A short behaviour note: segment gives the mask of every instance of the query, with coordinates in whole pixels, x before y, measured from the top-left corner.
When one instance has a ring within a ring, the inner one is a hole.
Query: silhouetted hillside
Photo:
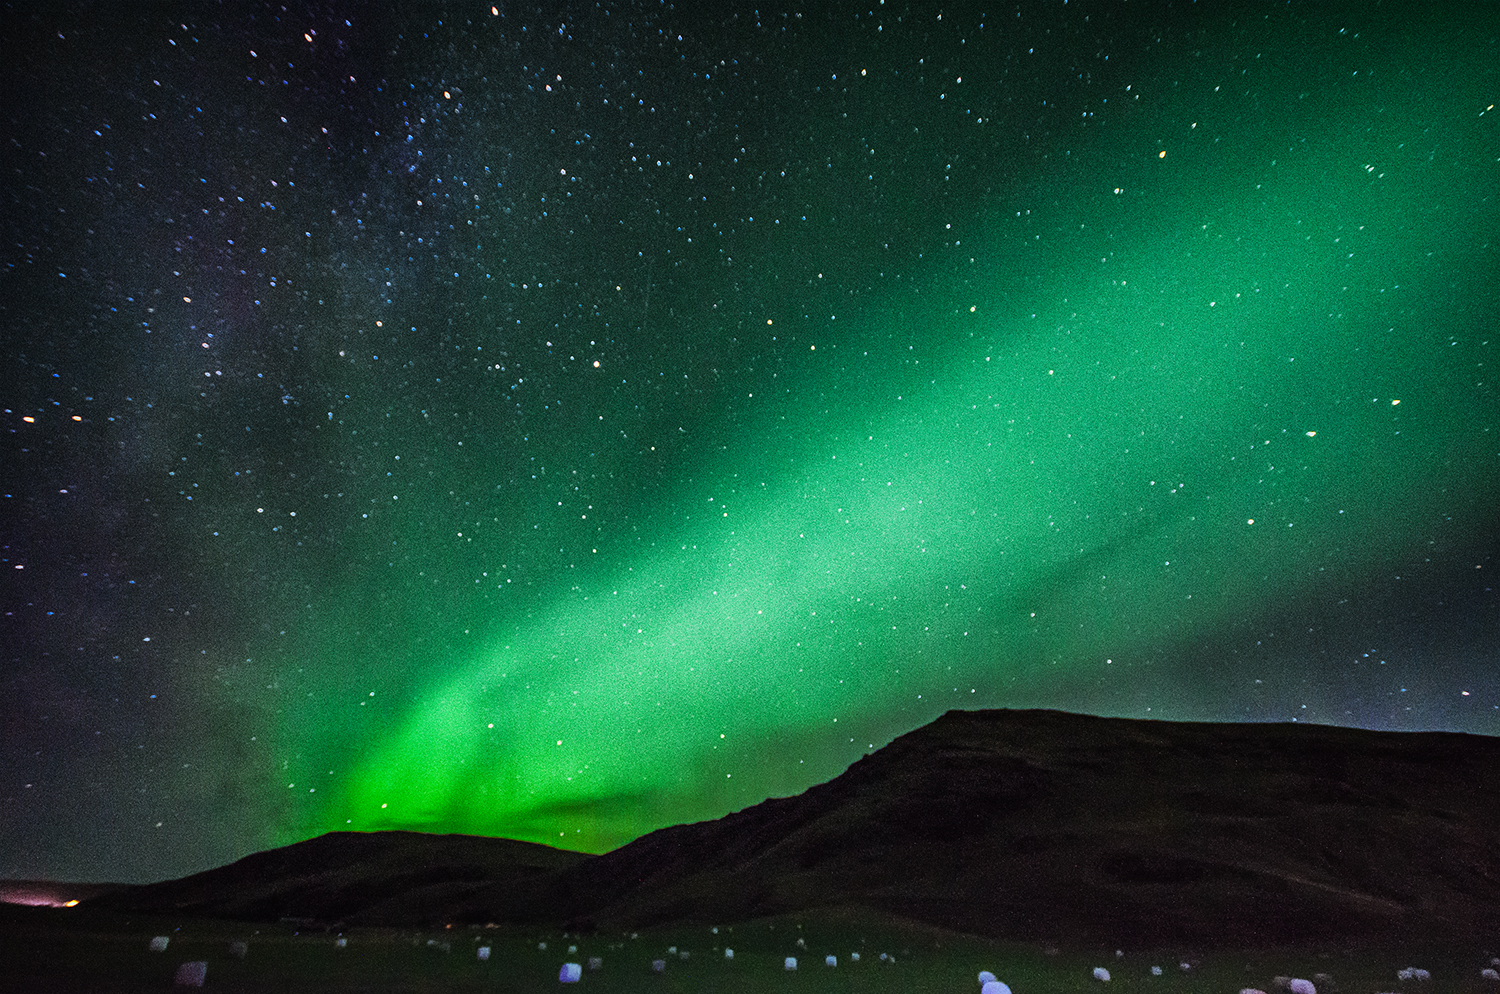
[[[508,841],[403,835],[399,860],[366,860],[356,854],[382,837],[340,833],[128,895],[129,903],[259,917],[338,917],[350,923],[524,922],[551,926],[627,928],[681,920],[720,923],[809,909],[859,906],[947,928],[1012,939],[1163,944],[1186,942],[1243,946],[1340,941],[1492,939],[1500,933],[1500,738],[1446,733],[1388,733],[1305,725],[1186,723],[1102,718],[1047,711],[953,711],[852,765],[844,774],[793,798],[773,799],[718,820],[663,829],[602,856],[586,857]],[[322,881],[286,878],[316,856],[335,866]],[[258,877],[266,882],[253,896],[223,884]],[[491,844],[504,858],[481,858]]]

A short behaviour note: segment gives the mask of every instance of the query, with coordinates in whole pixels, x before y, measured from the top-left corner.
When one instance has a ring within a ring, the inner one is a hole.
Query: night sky
[[[786,14],[739,5],[367,5],[304,16],[267,4],[12,6],[0,15],[4,118],[0,308],[4,447],[0,505],[0,876],[135,881],[177,876],[331,830],[399,828],[498,835],[599,852],[653,829],[800,791],[950,708],[1041,707],[1142,718],[1271,721],[1500,733],[1500,392],[1500,16],[1492,5],[1376,4],[1038,3],[957,9],[872,2]]]

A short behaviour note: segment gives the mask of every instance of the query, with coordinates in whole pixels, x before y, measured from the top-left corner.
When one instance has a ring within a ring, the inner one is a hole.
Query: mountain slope
[[[721,921],[823,906],[861,905],[945,927],[1014,938],[1150,943],[1236,941],[1257,945],[1336,938],[1495,935],[1500,925],[1500,738],[1438,733],[1382,733],[1316,726],[1176,723],[1001,710],[950,713],[854,764],[844,775],[793,798],[772,800],[713,822],[668,828],[544,880],[475,893],[475,903],[447,912],[492,918],[508,906],[544,917],[623,927],[675,920]]]
[[[340,833],[135,893],[128,900],[239,917],[319,917],[374,924],[506,921],[549,926],[627,928],[682,921],[724,923],[772,914],[855,906],[947,928],[1007,938],[1065,942],[1262,946],[1289,943],[1481,939],[1500,934],[1500,738],[1446,733],[1386,733],[1316,726],[1185,723],[1102,718],[1049,711],[951,712],[855,763],[843,775],[792,798],[773,799],[715,821],[670,827],[596,858],[530,846],[486,862],[486,846],[525,847],[505,840],[415,836],[400,845],[401,859],[370,862],[353,855],[379,837]],[[288,874],[315,852],[339,868],[286,885]],[[251,871],[280,883],[222,890]],[[299,859],[283,866],[275,859],[295,849]],[[206,879],[251,862],[235,876]]]
[[[477,884],[519,880],[532,875],[551,875],[589,856],[526,842],[471,836],[394,831],[374,833],[334,832],[290,846],[253,854],[228,865],[174,881],[123,889],[86,903],[118,910],[167,910],[224,918],[271,921],[283,917],[335,922],[354,915],[379,915],[388,904],[400,908],[440,906],[465,894]]]

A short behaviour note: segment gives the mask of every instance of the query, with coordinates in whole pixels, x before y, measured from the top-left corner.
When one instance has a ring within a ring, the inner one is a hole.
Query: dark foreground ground
[[[208,963],[205,990],[228,992],[528,992],[559,988],[558,971],[568,961],[586,967],[577,991],[665,994],[763,992],[819,994],[978,991],[978,971],[990,970],[1017,994],[1094,990],[1111,994],[1278,991],[1276,977],[1312,978],[1320,994],[1475,994],[1500,991],[1500,983],[1480,977],[1499,950],[1472,947],[1220,949],[1204,953],[1188,947],[1157,949],[1063,948],[991,940],[855,913],[787,916],[727,926],[660,927],[636,933],[579,935],[513,928],[349,929],[340,934],[295,923],[253,924],[207,919],[0,905],[0,991],[97,992],[101,994],[172,990],[179,965],[196,959]],[[1396,971],[1411,964],[1430,971],[1429,981],[1399,981]],[[1111,971],[1108,987],[1091,977],[1096,965]],[[169,938],[164,952],[149,950],[155,935]],[[231,952],[236,941],[247,946],[243,959]],[[477,958],[481,945],[492,949],[488,962]],[[797,957],[796,972],[784,969],[787,956]],[[591,956],[603,960],[599,969],[587,969]],[[657,958],[666,962],[661,974],[651,968]]]

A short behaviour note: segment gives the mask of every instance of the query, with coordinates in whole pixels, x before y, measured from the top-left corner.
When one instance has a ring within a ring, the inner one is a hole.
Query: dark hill
[[[1491,939],[1500,934],[1500,738],[1450,733],[1388,733],[1305,725],[1186,723],[1099,718],[1048,711],[949,712],[857,762],[841,776],[792,798],[773,799],[715,821],[665,828],[600,857],[557,854],[553,868],[433,886],[383,889],[352,874],[329,907],[352,923],[486,921],[610,928],[688,921],[723,923],[773,914],[857,906],[952,929],[998,937],[1063,942],[1261,946],[1308,943]],[[449,874],[452,856],[412,844],[407,868]],[[319,904],[302,895],[295,906],[256,905],[258,915],[320,915]],[[153,899],[165,898],[201,876],[158,887]],[[249,905],[226,894],[220,912],[245,913]],[[334,851],[359,836],[324,836]],[[200,901],[177,907],[216,907],[206,891]]]
[[[522,841],[462,835],[436,835],[402,831],[374,833],[334,832],[296,844],[251,855],[226,866],[177,880],[124,889],[87,902],[88,906],[127,910],[169,910],[214,917],[251,920],[302,919],[331,922],[358,915],[402,918],[408,907],[438,908],[482,884],[513,881],[533,875],[550,876],[589,856]]]

